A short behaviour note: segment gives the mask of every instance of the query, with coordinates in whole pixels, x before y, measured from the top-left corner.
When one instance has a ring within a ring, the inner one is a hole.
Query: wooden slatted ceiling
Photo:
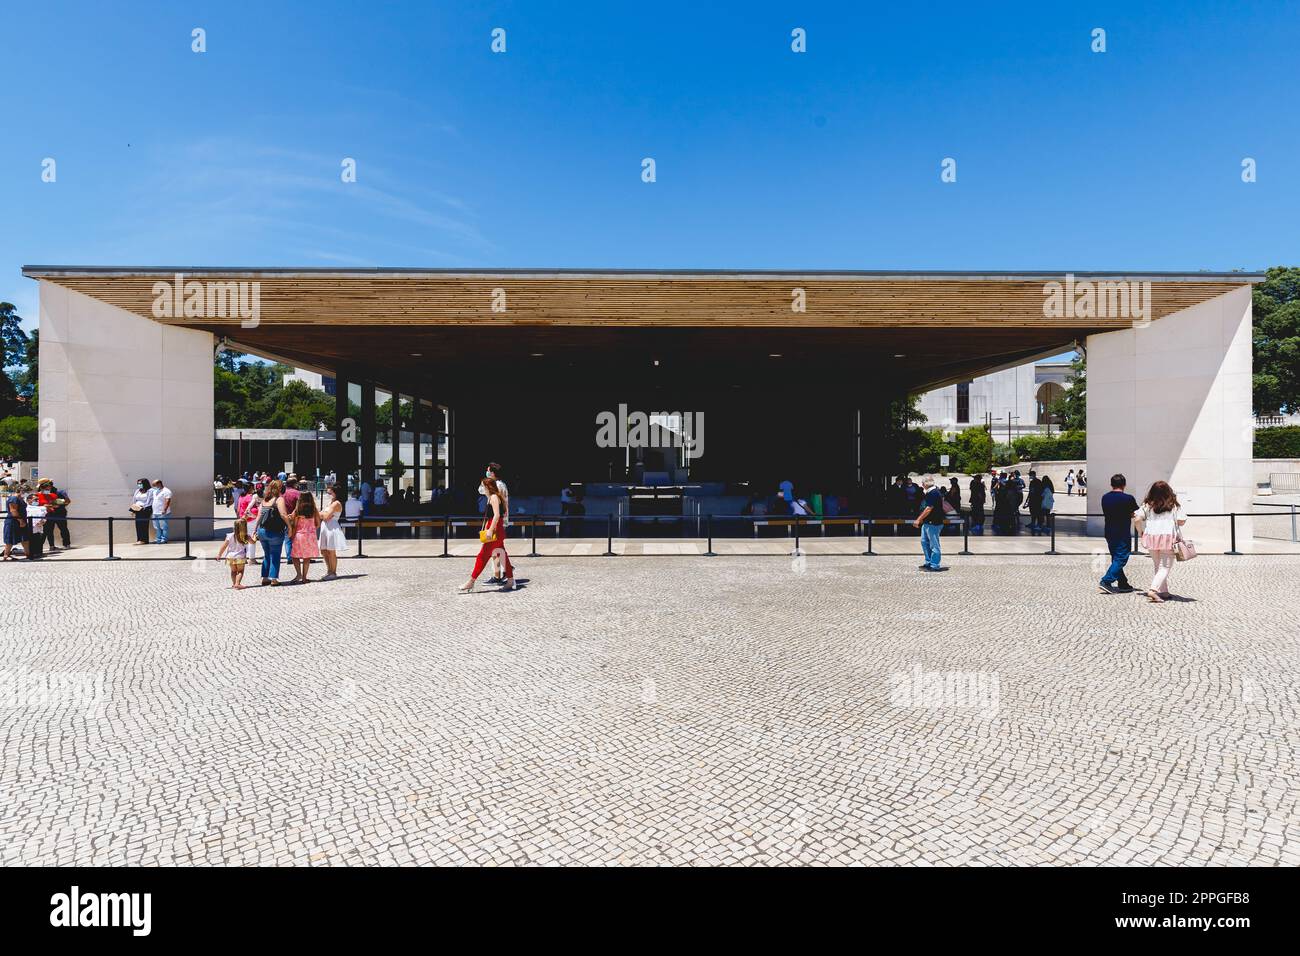
[[[268,325],[404,326],[486,325],[620,327],[925,328],[1076,328],[1085,323],[1092,332],[1130,326],[1127,318],[1044,317],[1044,283],[1053,277],[873,276],[689,274],[685,275],[500,273],[205,271],[182,274],[205,282],[256,281],[260,284],[260,322]],[[174,270],[78,271],[67,267],[29,267],[25,272],[153,319],[154,282],[174,280]],[[1159,318],[1258,280],[1256,275],[1161,276],[1151,279],[1152,318]],[[798,286],[806,291],[806,312],[792,311],[792,290]],[[505,290],[507,311],[491,311],[495,289]],[[239,318],[209,319],[203,325],[238,326]],[[160,319],[172,324],[198,324],[191,318]]]

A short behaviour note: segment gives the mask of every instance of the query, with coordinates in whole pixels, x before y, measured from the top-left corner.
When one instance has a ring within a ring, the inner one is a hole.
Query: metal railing
[[[707,543],[703,556],[718,556],[713,546],[717,538],[737,538],[736,530],[748,530],[750,540],[757,539],[760,528],[784,529],[794,552],[801,552],[803,540],[815,534],[824,539],[831,529],[849,532],[836,538],[866,539],[862,556],[876,556],[875,541],[885,529],[895,536],[918,536],[914,514],[818,515],[749,515],[735,514],[637,515],[613,512],[602,515],[548,514],[514,514],[506,534],[507,541],[529,541],[529,557],[544,557],[537,547],[539,528],[553,530],[556,538],[605,538],[604,556],[616,556],[614,540],[639,537],[633,533],[637,527],[680,532],[657,537]],[[383,557],[452,557],[450,546],[453,540],[465,540],[457,532],[478,531],[484,518],[476,514],[450,514],[386,515],[373,514],[339,521],[355,551],[347,556],[365,559],[366,541],[413,539],[442,540],[440,554],[388,554]],[[1256,505],[1289,511],[1188,514],[1189,519],[1228,519],[1230,547],[1223,554],[1233,556],[1243,554],[1237,547],[1237,518],[1290,517],[1291,541],[1300,543],[1300,506],[1264,504]],[[1104,518],[1100,513],[1047,514],[1045,525],[1036,530],[1019,525],[1021,513],[1015,514],[1016,531],[975,532],[976,536],[1000,539],[1040,536],[1048,540],[1045,555],[1057,555],[1058,518],[1085,525],[1088,518]],[[167,527],[180,533],[165,543],[184,545],[178,560],[194,560],[193,545],[219,540],[215,535],[194,536],[194,521],[202,526],[224,524],[232,519],[207,516],[170,516]],[[107,529],[107,554],[102,560],[121,560],[115,532],[124,523],[133,525],[148,523],[145,536],[156,527],[153,518],[67,516],[46,520],[47,524],[105,522]],[[941,533],[947,537],[962,536],[961,555],[973,555],[970,513],[948,514]],[[1066,537],[1097,540],[1101,537],[1070,530]],[[1133,531],[1133,554],[1141,555],[1139,532]]]

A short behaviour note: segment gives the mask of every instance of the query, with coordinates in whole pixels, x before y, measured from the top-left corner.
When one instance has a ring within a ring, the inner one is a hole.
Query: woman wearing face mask
[[[502,500],[502,547],[493,552],[492,558],[493,574],[488,583],[499,584],[504,582],[505,578],[502,571],[502,556],[507,554],[504,542],[510,522],[509,492],[505,481],[499,477],[501,468],[499,464],[494,462],[487,465],[485,472],[485,478],[494,480]],[[480,495],[484,495],[484,488],[481,484],[479,490]]]
[[[152,490],[148,479],[140,478],[133,494],[130,509],[135,519],[136,534],[137,538],[135,545],[149,544],[149,531],[152,514]]]
[[[500,492],[496,481],[491,478],[485,478],[482,485],[488,500],[489,514],[485,514],[484,526],[480,536],[482,544],[469,580],[459,589],[459,593],[469,593],[473,588],[478,578],[495,552],[500,551],[503,559],[505,577],[503,590],[513,590],[514,586],[513,569],[508,556],[504,550],[504,497]]]

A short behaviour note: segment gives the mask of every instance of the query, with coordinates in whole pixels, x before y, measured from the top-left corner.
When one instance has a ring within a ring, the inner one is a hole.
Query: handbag
[[[479,532],[479,539],[481,543],[489,543],[495,540],[495,536],[485,529]]]
[[[1176,538],[1174,544],[1174,553],[1176,561],[1181,562],[1191,560],[1198,556],[1194,543],[1183,536],[1181,528],[1175,523],[1175,529]]]

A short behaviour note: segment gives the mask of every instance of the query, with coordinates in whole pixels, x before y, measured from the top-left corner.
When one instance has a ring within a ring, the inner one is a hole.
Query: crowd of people
[[[5,511],[3,533],[3,561],[16,560],[18,550],[26,560],[39,560],[46,551],[57,552],[61,549],[55,545],[56,538],[62,542],[62,550],[72,547],[66,511],[72,499],[49,478],[39,479],[34,485],[29,481],[21,481],[5,476]]]
[[[1195,545],[1183,533],[1187,518],[1172,487],[1165,481],[1154,481],[1141,505],[1126,490],[1126,477],[1118,473],[1111,478],[1111,491],[1102,497],[1104,533],[1111,561],[1098,586],[1101,594],[1134,593],[1125,573],[1133,537],[1138,534],[1153,563],[1152,582],[1144,592],[1151,603],[1161,603],[1172,597],[1168,582],[1174,563],[1196,557]],[[945,491],[927,474],[919,483],[914,527],[920,531],[924,561],[918,569],[929,572],[944,571],[940,535],[950,516],[960,512],[961,498],[959,482],[954,477]],[[1027,495],[1032,527],[1045,528],[1051,514],[1053,489],[1050,477],[1039,478],[1031,469],[1029,487],[1022,492],[1019,472],[996,475],[992,480],[994,495],[1003,511],[1001,520],[1019,522],[1017,511],[1021,497]],[[970,530],[985,517],[981,475],[971,478]],[[911,478],[899,478],[895,483],[900,501],[910,501]],[[995,510],[995,528],[999,520]]]
[[[334,472],[330,472],[321,479],[314,479],[292,473],[271,474],[265,471],[255,472],[247,471],[233,479],[218,475],[213,482],[215,504],[234,507],[240,498],[251,493],[261,495],[271,481],[276,480],[296,486],[305,481],[324,490],[343,483],[347,498],[355,497],[359,504],[359,515],[372,516],[416,516],[422,514],[447,513],[453,506],[453,497],[441,483],[431,491],[430,498],[420,501],[413,487],[399,488],[392,493],[382,480],[356,482],[352,476],[347,476],[342,483]]]
[[[338,556],[348,552],[349,546],[339,521],[346,516],[347,494],[338,482],[327,487],[321,503],[317,503],[312,480],[287,476],[267,479],[259,489],[241,486],[231,499],[235,512],[234,526],[219,549],[217,557],[228,564],[232,589],[244,589],[243,577],[249,563],[258,563],[257,554],[260,546],[260,582],[262,586],[279,586],[282,560],[290,562],[294,570],[293,584],[309,584],[311,563],[319,558],[325,566],[324,582],[338,578]]]
[[[432,502],[417,503],[409,489],[390,495],[383,481],[364,481],[350,488],[327,474],[321,503],[316,501],[315,480],[291,474],[259,472],[228,481],[219,476],[214,483],[215,501],[232,506],[236,518],[216,557],[229,566],[231,589],[241,589],[248,564],[259,564],[262,586],[279,586],[282,560],[293,564],[293,584],[309,583],[312,562],[319,560],[326,566],[322,581],[338,578],[338,557],[350,550],[343,526],[369,515],[408,515],[416,505],[452,507],[450,498],[439,485]],[[931,476],[898,475],[886,493],[884,517],[909,518],[921,537],[924,571],[943,571],[940,538],[946,526],[968,522],[970,534],[982,534],[991,499],[993,533],[1014,534],[1021,530],[1020,511],[1028,511],[1030,534],[1050,533],[1056,491],[1050,477],[1029,469],[1027,481],[1016,471],[991,471],[986,489],[983,475],[970,476],[966,501],[956,476],[943,487]],[[1125,475],[1116,474],[1101,501],[1110,565],[1099,583],[1100,593],[1134,593],[1125,571],[1137,533],[1153,561],[1152,582],[1145,595],[1153,604],[1170,598],[1169,579],[1174,563],[1196,557],[1195,547],[1182,531],[1187,519],[1171,486],[1165,481],[1154,481],[1141,505],[1127,492]],[[4,476],[5,502],[3,559],[39,559],[45,551],[72,547],[66,512],[72,499],[47,477],[34,484]],[[505,545],[510,519],[509,490],[497,462],[489,463],[477,491],[483,518],[478,556],[461,593],[470,593],[489,564],[494,569],[488,582],[508,591],[515,588],[514,569]],[[133,492],[130,508],[136,522],[137,545],[156,543],[167,543],[174,495],[162,479],[140,478]],[[747,512],[811,515],[843,510],[847,503],[830,495],[812,505],[784,480],[771,498],[752,497]],[[1069,496],[1076,486],[1086,495],[1086,475],[1072,469],[1064,481]]]
[[[312,562],[322,560],[326,572],[320,580],[326,581],[338,578],[338,557],[350,550],[343,524],[354,524],[365,516],[409,515],[415,503],[413,493],[400,492],[390,495],[384,483],[364,481],[349,489],[332,474],[326,476],[323,500],[317,504],[313,479],[282,473],[274,477],[265,473],[249,474],[227,484],[220,476],[213,484],[217,503],[231,505],[236,518],[216,556],[228,565],[231,589],[245,589],[243,578],[250,564],[259,565],[261,586],[279,586],[282,560],[290,562],[295,572],[290,584],[309,584]],[[514,590],[514,570],[505,547],[506,529],[509,525],[509,493],[498,463],[490,463],[478,491],[483,500],[484,521],[480,535],[481,547],[470,578],[461,591],[470,592],[489,563],[494,569],[489,581],[505,590]]]
[[[1022,529],[1020,511],[1028,511],[1029,518],[1028,529],[1032,535],[1049,534],[1051,530],[1051,516],[1055,507],[1055,488],[1052,479],[1031,469],[1026,483],[1019,470],[990,472],[987,488],[982,474],[973,475],[968,482],[968,507],[964,509],[962,488],[958,478],[951,477],[947,486],[939,491],[938,515],[942,517],[964,517],[969,523],[969,533],[983,536],[991,500],[992,504],[992,533],[999,535],[1018,534]],[[926,505],[927,488],[909,475],[898,475],[885,494],[885,517],[908,517],[916,519]],[[938,521],[941,530],[945,522]]]

